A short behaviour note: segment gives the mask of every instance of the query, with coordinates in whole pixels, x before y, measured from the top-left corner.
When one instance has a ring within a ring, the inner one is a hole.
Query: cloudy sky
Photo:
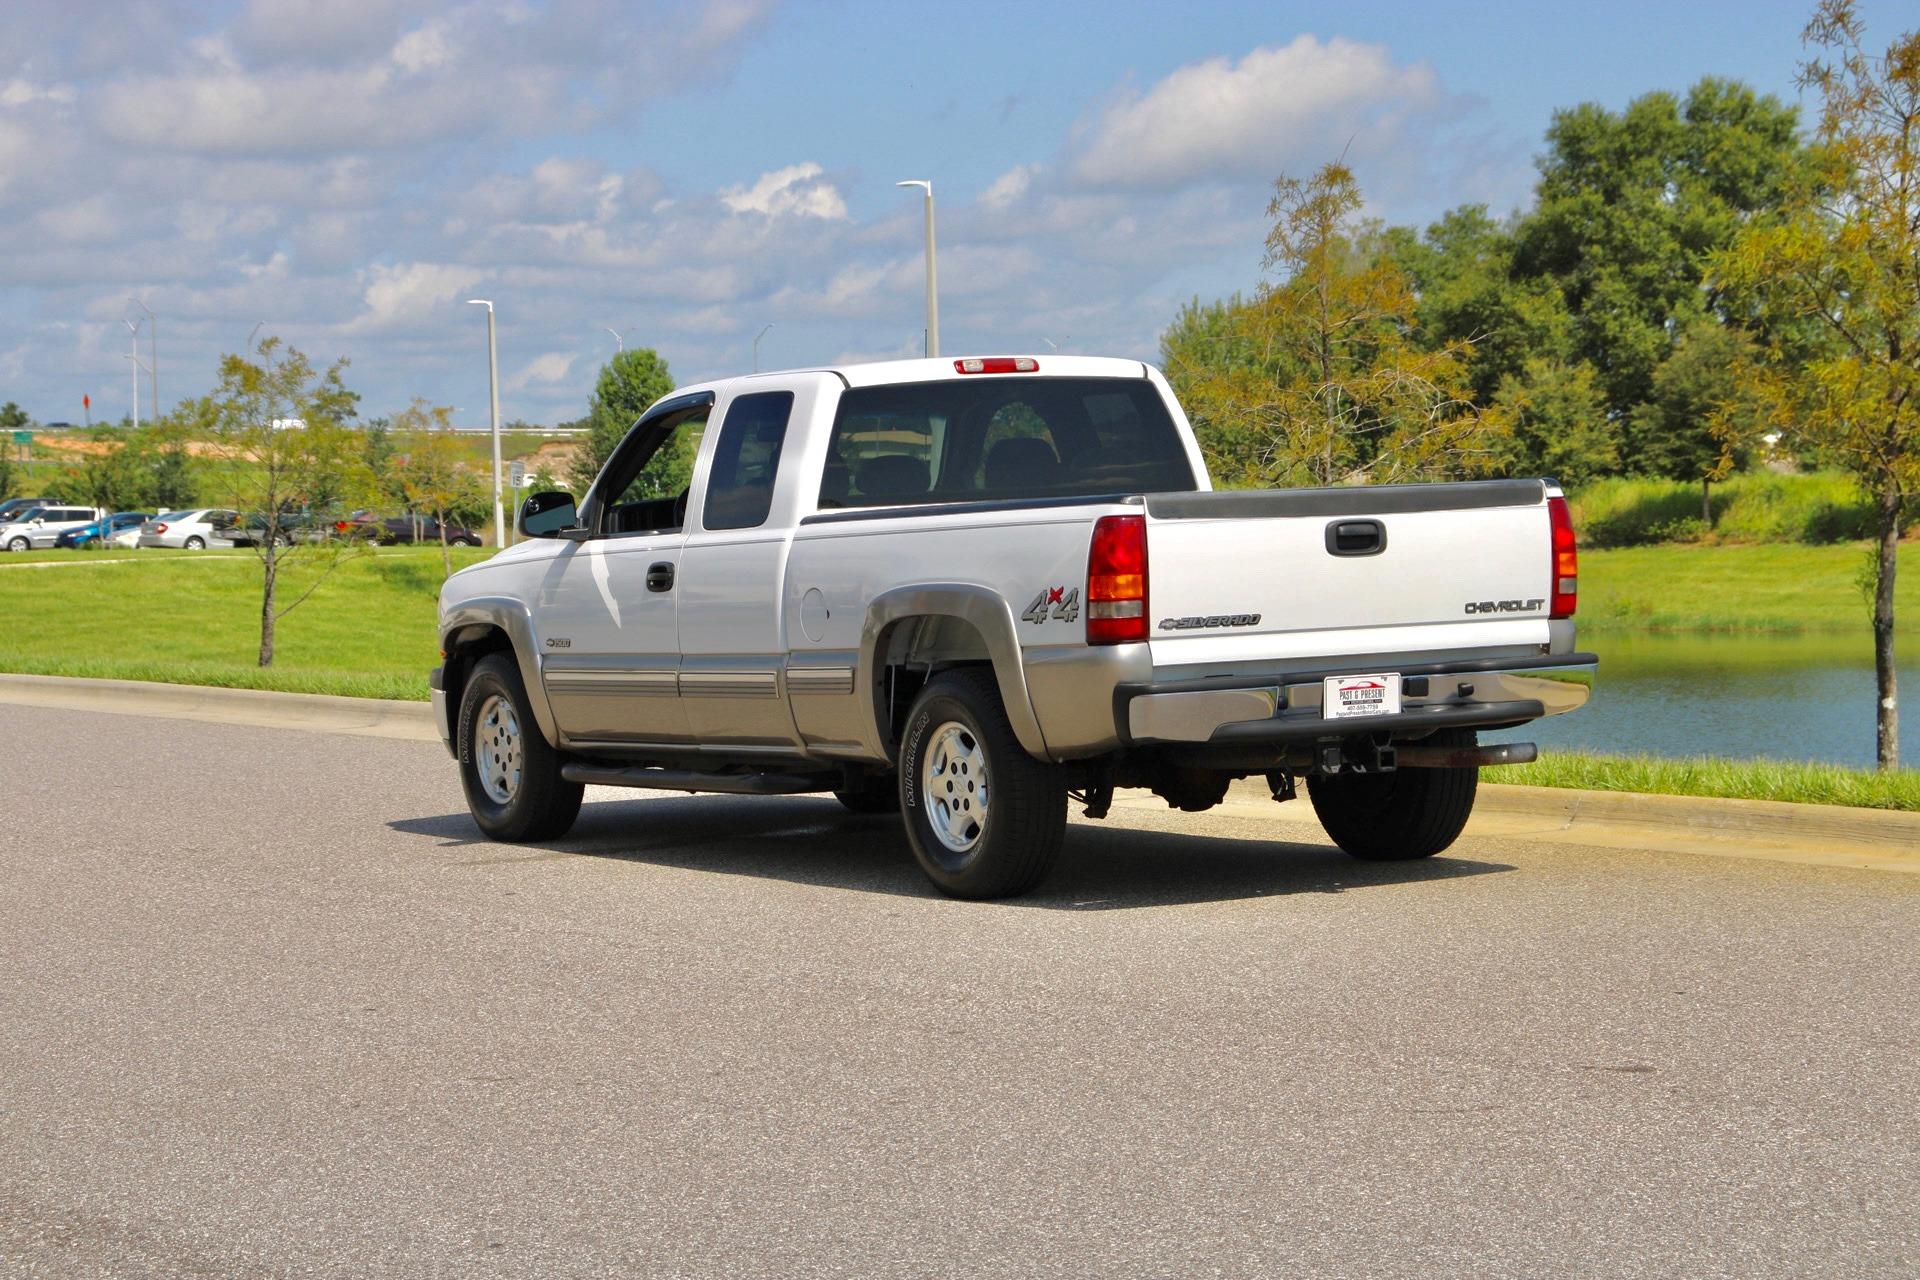
[[[629,0],[482,0],[434,5],[383,0],[254,0],[240,4],[10,0],[0,3],[0,392],[46,422],[127,412],[129,295],[157,313],[162,402],[205,390],[220,352],[238,349],[257,323],[320,358],[347,356],[367,413],[389,412],[417,394],[485,422],[484,315],[461,300],[489,296],[499,305],[503,417],[549,422],[578,415],[615,338],[660,349],[681,382],[746,370],[761,327],[763,368],[919,353],[923,318],[920,204],[896,179],[932,178],[939,200],[942,340],[947,353],[1067,350],[1148,357],[1181,301],[1256,283],[1268,183],[1346,151],[1379,215],[1420,222],[1464,201],[1506,210],[1526,202],[1542,132],[1554,107],[1685,86],[1704,73],[1736,76],[1788,98],[1807,3],[1647,4],[1029,4],[727,0],[681,5]],[[1892,24],[1891,5],[1868,0],[1868,21]]]

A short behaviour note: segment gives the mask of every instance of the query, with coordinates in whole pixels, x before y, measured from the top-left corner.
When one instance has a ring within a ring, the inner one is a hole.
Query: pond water
[[[1487,736],[1488,741],[1535,741],[1542,747],[1677,757],[1706,754],[1737,758],[1769,758],[1866,766],[1874,764],[1874,684],[1871,638],[1863,636],[1644,635],[1588,633],[1581,644],[1601,657],[1593,700],[1578,712]],[[1920,764],[1920,665],[1910,642],[1900,655],[1899,678],[1902,707],[1901,758],[1908,766]]]

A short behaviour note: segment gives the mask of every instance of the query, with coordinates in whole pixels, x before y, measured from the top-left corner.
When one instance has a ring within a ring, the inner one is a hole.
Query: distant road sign
[[[21,430],[12,431],[12,441],[17,444],[30,444],[32,439],[32,432]]]
[[[523,460],[513,460],[510,465],[509,475],[511,488],[517,489],[525,487],[527,479],[526,465]]]

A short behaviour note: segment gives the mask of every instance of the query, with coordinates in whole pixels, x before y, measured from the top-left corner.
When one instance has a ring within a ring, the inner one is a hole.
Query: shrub
[[[1872,504],[1845,474],[1831,472],[1788,475],[1762,471],[1737,475],[1712,488],[1713,523],[1710,530],[1702,518],[1700,486],[1660,479],[1623,477],[1596,482],[1573,495],[1572,506],[1584,542],[1597,547],[1622,547],[1667,542],[1797,543],[1815,545],[1863,539],[1872,535]]]

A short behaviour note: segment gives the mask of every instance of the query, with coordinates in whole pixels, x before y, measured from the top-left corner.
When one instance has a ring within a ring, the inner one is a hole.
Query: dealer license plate
[[[1401,710],[1401,677],[1398,673],[1327,677],[1324,682],[1323,714],[1328,720],[1398,714]]]

